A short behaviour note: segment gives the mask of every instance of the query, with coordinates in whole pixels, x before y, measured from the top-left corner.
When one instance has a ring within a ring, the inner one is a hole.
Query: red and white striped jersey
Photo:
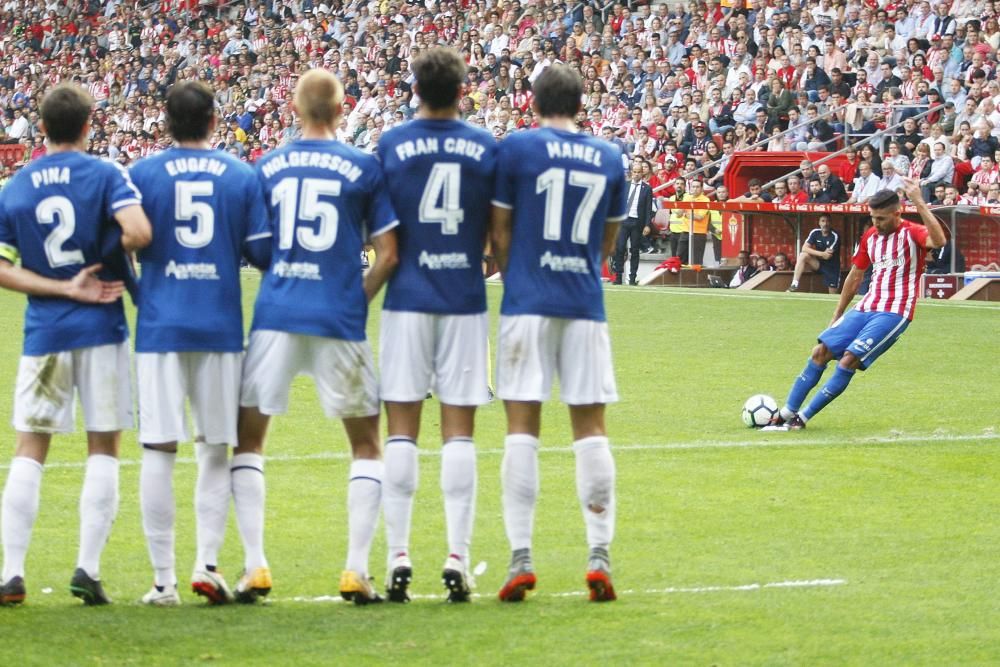
[[[864,233],[852,261],[854,266],[861,270],[873,266],[873,273],[869,290],[856,307],[859,312],[890,312],[912,320],[916,300],[919,295],[919,283],[925,267],[926,243],[929,234],[926,226],[902,220],[895,232],[882,236],[874,226]]]

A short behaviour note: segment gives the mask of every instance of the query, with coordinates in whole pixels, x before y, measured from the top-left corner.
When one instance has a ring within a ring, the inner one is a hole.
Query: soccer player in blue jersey
[[[328,71],[314,68],[299,79],[292,104],[302,124],[302,138],[266,155],[258,164],[273,233],[271,263],[260,285],[244,367],[237,449],[231,462],[235,508],[246,553],[246,574],[237,586],[237,595],[253,596],[270,589],[271,577],[263,549],[264,480],[262,451],[270,416],[286,413],[291,380],[300,373],[313,376],[326,417],[342,419],[353,453],[348,490],[349,538],[347,564],[339,582],[341,596],[358,604],[381,601],[368,576],[368,557],[379,513],[383,472],[378,426],[379,405],[373,357],[364,336],[368,303],[388,279],[397,262],[396,220],[376,158],[334,140],[344,95],[342,84]],[[363,279],[360,254],[367,235],[376,249],[376,260]]]
[[[510,136],[499,147],[491,233],[494,251],[504,275],[497,367],[497,394],[505,403],[508,426],[501,472],[505,528],[513,551],[508,578],[498,595],[502,601],[520,601],[537,584],[531,557],[534,510],[538,489],[538,456],[541,404],[549,398],[553,377],[559,375],[562,400],[569,406],[574,442],[577,488],[590,549],[586,579],[593,601],[614,600],[608,549],[613,536],[615,512],[615,468],[605,427],[605,405],[617,399],[601,282],[601,266],[613,247],[619,222],[626,217],[626,183],[619,149],[601,139],[577,132],[574,119],[580,107],[582,85],[580,77],[565,65],[549,66],[533,84],[534,105],[543,127]]]
[[[139,486],[143,523],[154,572],[154,586],[142,599],[147,605],[170,606],[180,604],[174,562],[174,501],[172,480],[178,442],[190,440],[185,417],[185,398],[189,401],[195,425],[198,472],[195,494],[197,551],[191,589],[217,605],[232,601],[233,595],[216,566],[225,531],[231,484],[227,445],[236,446],[243,343],[240,261],[244,254],[255,264],[265,266],[270,259],[270,229],[260,181],[251,167],[224,152],[211,150],[208,140],[216,125],[213,90],[201,82],[189,81],[173,85],[166,97],[167,124],[176,146],[138,162],[130,171],[154,230],[153,242],[139,256],[143,268],[139,292],[136,340],[139,411],[139,441],[144,446]]]
[[[496,142],[490,134],[459,120],[458,108],[466,67],[460,53],[450,48],[433,48],[412,63],[421,104],[416,120],[385,133],[377,147],[394,207],[401,221],[398,230],[400,263],[387,288],[380,332],[381,399],[385,402],[388,422],[383,500],[389,556],[386,586],[389,600],[405,603],[412,569],[408,551],[413,501],[418,479],[417,444],[423,400],[430,389],[440,398],[442,450],[440,483],[444,498],[449,554],[443,566],[443,580],[452,602],[470,600],[469,550],[474,518],[477,475],[473,432],[476,407],[488,402],[487,349],[488,327],[484,281],[481,268],[494,176]]]
[[[74,425],[74,390],[78,393],[83,412],[89,452],[80,503],[81,526],[78,562],[70,584],[71,592],[90,606],[110,603],[100,579],[100,558],[118,508],[118,454],[121,429],[132,427],[132,417],[127,328],[121,297],[123,282],[98,280],[99,262],[109,239],[120,232],[120,250],[131,252],[150,243],[150,225],[140,205],[140,195],[125,172],[116,165],[84,154],[93,100],[78,86],[66,84],[52,88],[41,104],[42,127],[48,141],[48,155],[34,161],[17,173],[0,196],[0,286],[28,294],[23,352],[18,369],[13,422],[16,433],[16,450],[3,494],[1,519],[4,556],[0,604],[17,604],[25,599],[24,563],[39,502],[42,472],[53,433],[72,432]]]

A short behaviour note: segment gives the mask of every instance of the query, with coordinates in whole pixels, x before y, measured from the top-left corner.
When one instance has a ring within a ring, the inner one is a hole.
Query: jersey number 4
[[[545,209],[543,235],[546,240],[561,241],[565,193],[567,185],[584,188],[585,192],[575,212],[571,232],[571,242],[587,245],[589,238],[592,219],[606,188],[607,179],[604,175],[581,171],[552,167],[543,172],[536,178],[536,194],[545,194]]]
[[[419,204],[418,215],[420,223],[435,223],[441,225],[441,233],[445,235],[456,235],[459,231],[459,225],[464,221],[464,211],[461,207],[460,199],[461,185],[461,165],[457,163],[435,163],[430,173]]]

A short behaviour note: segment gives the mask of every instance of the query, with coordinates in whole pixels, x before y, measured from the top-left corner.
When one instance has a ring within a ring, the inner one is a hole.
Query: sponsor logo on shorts
[[[590,272],[586,258],[554,255],[548,251],[540,257],[540,267],[543,268],[547,267],[551,270],[557,272],[569,272],[585,274],[591,273]]]
[[[450,269],[467,269],[471,267],[467,254],[459,252],[432,254],[424,250],[419,256],[418,265],[422,267],[426,267],[431,270]]]
[[[165,273],[166,277],[174,277],[179,280],[220,280],[216,265],[211,263],[178,263],[172,260],[166,266]]]
[[[320,272],[320,268],[318,264],[306,262],[293,262],[279,261],[271,268],[275,276],[286,278],[308,280],[322,280],[322,276]]]
[[[870,351],[874,343],[874,339],[869,338],[863,341],[859,339],[854,339],[852,346],[866,351]]]

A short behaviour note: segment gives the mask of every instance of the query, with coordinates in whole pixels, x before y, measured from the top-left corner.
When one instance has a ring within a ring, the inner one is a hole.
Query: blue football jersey
[[[131,170],[132,180],[143,196],[143,206],[153,226],[153,242],[138,255],[143,269],[139,286],[136,352],[240,352],[243,348],[243,325],[239,267],[245,241],[271,235],[261,184],[253,169],[225,152],[174,147],[139,161]]]
[[[486,131],[458,120],[415,120],[388,131],[378,142],[378,153],[394,208],[399,216],[399,264],[387,287],[384,309],[446,314],[482,313],[486,310],[485,286],[482,274],[482,257],[494,181],[496,142]]]
[[[367,301],[363,290],[361,252],[366,237],[382,234],[398,225],[384,182],[381,167],[375,157],[334,140],[297,140],[267,155],[258,162],[257,170],[262,181],[273,236],[271,265],[262,281],[256,304],[252,328],[352,340],[365,340]]]
[[[31,162],[14,176],[0,194],[0,256],[13,260],[19,253],[23,267],[48,278],[64,280],[73,278],[83,267],[100,262],[104,236],[110,233],[114,212],[141,203],[141,196],[120,165],[75,151],[53,153]],[[128,331],[121,300],[108,304],[86,304],[66,299],[29,296],[25,317],[23,350],[25,355],[33,356],[125,341]]]
[[[605,316],[601,283],[601,252],[606,223],[625,220],[627,187],[619,149],[605,140],[588,135],[547,128],[513,134],[499,144],[494,202],[497,207],[512,208],[512,234],[500,313],[508,315],[526,314],[603,321]]]

